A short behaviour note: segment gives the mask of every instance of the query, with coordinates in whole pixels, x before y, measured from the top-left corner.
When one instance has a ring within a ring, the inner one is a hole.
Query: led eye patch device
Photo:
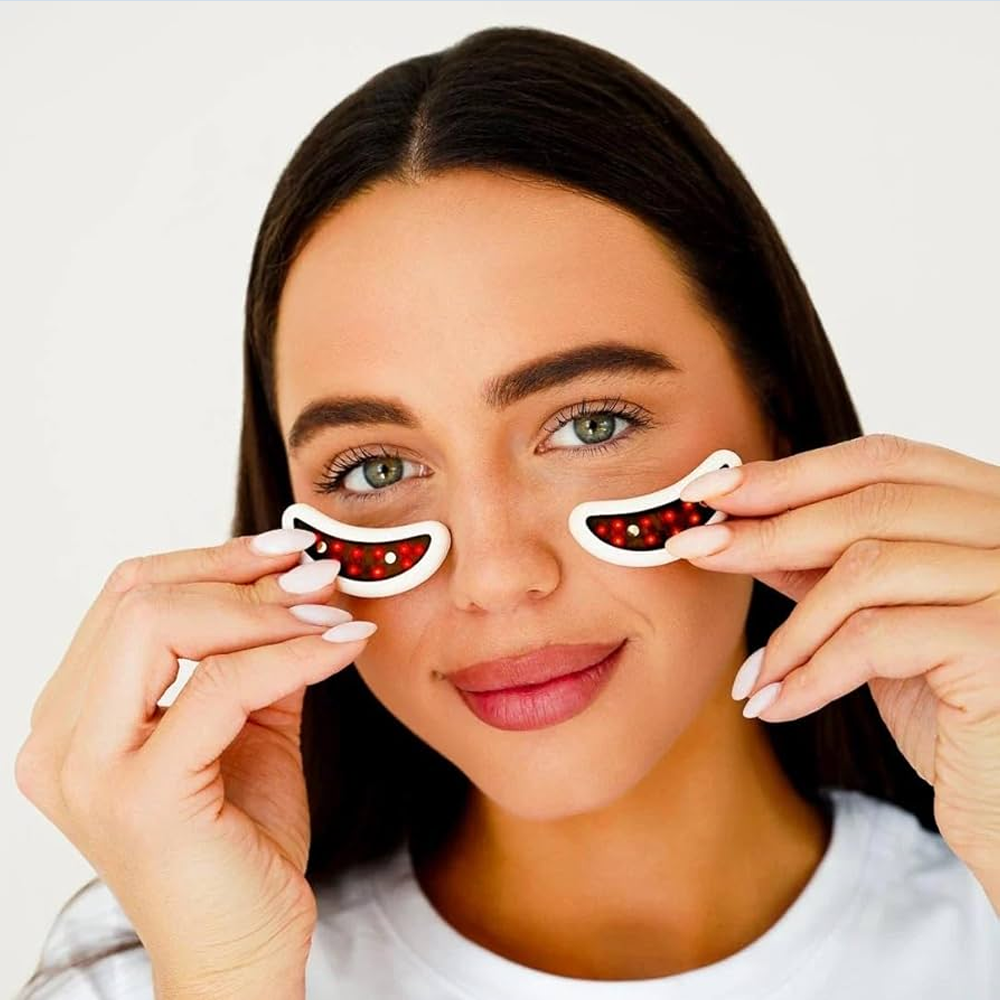
[[[386,597],[405,592],[427,580],[441,566],[451,547],[451,533],[441,521],[427,520],[392,527],[370,528],[344,523],[303,502],[290,504],[282,514],[281,527],[312,530],[317,540],[301,554],[300,564],[324,558],[337,558],[342,563],[336,586],[346,594],[364,597]],[[579,504],[569,514],[568,528],[578,543],[595,557],[618,565],[642,567],[666,564],[679,559],[662,549],[667,538],[689,527],[721,521],[729,515],[702,502],[679,501],[679,494],[687,483],[709,471],[743,464],[736,452],[719,449],[679,481],[654,492],[632,498],[592,501]]]
[[[452,535],[443,523],[431,519],[393,527],[367,528],[341,522],[305,503],[293,503],[284,510],[281,521],[282,528],[299,528],[314,532],[317,536],[316,542],[302,553],[300,564],[324,558],[340,559],[341,569],[336,579],[338,589],[347,594],[362,597],[387,597],[407,591],[425,581],[438,569],[450,549]]]
[[[639,567],[664,565],[683,557],[670,555],[663,547],[668,538],[690,527],[718,522],[729,517],[724,511],[713,509],[704,502],[680,501],[679,495],[687,483],[710,471],[742,465],[740,457],[733,451],[721,449],[712,453],[697,467],[680,480],[656,491],[631,498],[583,502],[572,509],[568,519],[568,526],[572,535],[583,548],[598,558],[617,565]]]

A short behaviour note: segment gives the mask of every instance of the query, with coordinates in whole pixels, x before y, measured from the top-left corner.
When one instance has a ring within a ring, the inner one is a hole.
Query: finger
[[[827,570],[823,569],[813,569],[809,570],[776,570],[771,572],[755,571],[753,576],[769,587],[780,592],[795,602],[801,601],[812,589],[819,580],[823,578]]]
[[[208,581],[223,581],[233,583],[249,583],[273,569],[276,561],[287,563],[293,555],[297,561],[303,551],[316,541],[315,533],[305,529],[283,529],[279,528],[256,535],[241,535],[232,537],[216,545],[148,554],[126,562],[119,586],[129,587],[145,584]],[[293,551],[274,554],[264,554],[257,550],[257,544],[272,545],[281,543]]]
[[[198,774],[219,758],[240,733],[249,715],[331,675],[349,665],[365,646],[367,638],[341,643],[329,642],[318,636],[305,636],[285,642],[261,646],[211,658],[201,663],[139,752],[152,780],[167,781]]]
[[[904,605],[958,605],[974,603],[1000,594],[1000,549],[976,549],[933,542],[888,542],[866,538],[850,546],[768,639],[756,689],[783,678],[794,668],[807,660],[856,612],[866,607]]]
[[[251,546],[252,536],[235,536],[216,546],[139,556],[123,561],[112,570],[72,636],[66,655],[42,688],[33,706],[30,723],[31,730],[40,727],[56,705],[56,715],[64,714],[65,706],[79,703],[87,682],[94,653],[111,615],[121,598],[135,586],[154,583],[179,583],[187,581],[227,580],[231,583],[247,583],[267,573],[287,569],[297,563],[303,550],[315,540],[313,533],[302,529],[291,529],[295,534],[280,536],[286,539],[297,539],[300,546],[289,553],[270,555],[257,554]],[[274,542],[282,529],[262,533],[266,541]]]
[[[123,596],[116,609],[82,699],[74,738],[83,742],[94,763],[109,761],[142,745],[155,726],[157,701],[178,676],[178,657],[197,661],[255,646],[280,642],[299,636],[317,636],[328,627],[301,622],[286,608],[276,604],[234,600],[224,592],[199,590],[197,585],[142,585]]]
[[[231,584],[213,585],[231,591],[235,598],[260,603],[276,603],[287,607],[307,601],[329,603],[339,594],[335,583],[342,565],[339,559],[323,558],[290,568],[281,572],[267,574],[248,584]],[[192,584],[196,587],[209,587],[213,584]]]
[[[986,549],[1000,547],[1000,501],[985,494],[951,486],[875,483],[836,497],[806,504],[772,517],[730,518],[721,524],[694,527],[668,539],[664,549],[714,571],[748,573],[798,570],[832,566],[850,545],[863,538],[931,541]],[[708,556],[688,556],[684,550],[698,543],[699,533],[714,532],[719,527],[731,533],[731,541],[721,550]]]
[[[1000,466],[980,460],[942,446],[889,434],[870,434],[773,460],[751,461],[734,468],[710,473],[691,481],[680,494],[680,499],[693,501],[712,499],[712,506],[737,516],[777,513],[855,490],[867,485],[880,482],[950,486],[1000,499]],[[729,492],[721,493],[711,487],[722,476],[740,480],[740,485]]]
[[[309,602],[318,603],[325,608],[336,608],[329,599],[338,593],[336,583],[342,564],[340,560],[332,558],[324,558],[266,574],[248,583],[237,583],[212,581],[182,582],[176,584],[198,593],[211,596],[215,599],[229,599],[235,602],[250,603],[271,603],[289,607]],[[340,608],[346,620],[353,616],[345,609]]]
[[[778,722],[801,718],[874,678],[908,678],[923,675],[941,703],[970,721],[1000,711],[1000,686],[997,668],[977,671],[974,664],[989,656],[996,660],[996,650],[1000,641],[1000,616],[992,601],[958,606],[933,605],[865,608],[852,615],[805,663],[788,673],[782,681],[758,689],[758,703],[771,704],[758,714],[763,721]],[[744,715],[756,708],[751,698],[744,707]],[[770,690],[778,692],[774,702],[763,693]]]

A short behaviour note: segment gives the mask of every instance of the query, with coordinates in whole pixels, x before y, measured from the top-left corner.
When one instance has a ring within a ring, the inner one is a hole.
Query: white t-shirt
[[[926,831],[908,811],[854,790],[828,789],[834,808],[832,838],[824,857],[801,893],[774,925],[742,950],[708,966],[661,978],[619,981],[584,980],[555,975],[513,962],[462,936],[436,912],[416,880],[408,847],[401,848],[389,858],[353,868],[332,887],[318,894],[319,918],[306,970],[307,1000],[681,1000],[998,1000],[1000,996],[1000,921],[981,886],[939,835]],[[147,954],[139,948],[56,978],[48,988],[29,996],[53,1000],[154,1000]],[[46,963],[78,947],[100,942],[131,926],[103,882],[77,899],[54,923],[42,947]]]

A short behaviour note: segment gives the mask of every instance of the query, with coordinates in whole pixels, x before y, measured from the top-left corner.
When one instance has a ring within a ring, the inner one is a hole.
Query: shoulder
[[[869,850],[886,872],[884,887],[902,889],[908,892],[948,893],[959,896],[985,897],[983,890],[969,869],[951,849],[941,835],[922,826],[915,815],[898,805],[856,790],[831,789],[838,812],[855,816],[862,820],[870,831]]]
[[[438,918],[424,901],[412,868],[407,844],[397,846],[381,857],[357,863],[339,872],[334,879],[315,885],[318,908],[318,921],[306,969],[306,996],[330,996],[335,988],[344,999],[401,996],[404,983],[409,996],[453,996],[450,986],[441,991],[442,985],[427,969],[425,960],[415,953],[398,931],[411,927],[414,919],[436,924]]]
[[[14,1000],[153,1000],[152,978],[148,955],[140,943],[121,951],[113,950],[137,939],[132,925],[108,886],[101,879],[94,879],[83,886],[68,899],[56,916],[43,941],[37,967],[41,974],[35,982],[24,985]],[[55,971],[73,963],[79,967]],[[86,956],[104,955],[89,962]]]
[[[961,944],[967,955],[981,954],[1000,967],[1000,921],[984,889],[966,865],[951,849],[941,835],[923,827],[914,815],[900,806],[856,790],[830,789],[837,813],[858,831],[858,849],[864,852],[865,877],[881,918],[889,926],[914,928],[918,923],[932,928]]]

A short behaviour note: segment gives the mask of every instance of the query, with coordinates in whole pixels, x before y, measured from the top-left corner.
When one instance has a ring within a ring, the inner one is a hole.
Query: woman
[[[32,733],[18,758],[18,785],[86,854],[100,875],[62,910],[22,996],[293,997],[665,997],[993,996],[1000,983],[1000,786],[997,781],[1000,469],[941,447],[863,431],[820,321],[775,227],[732,161],[683,102],[627,62],[574,39],[536,29],[504,26],[383,70],[332,110],[303,141],[280,178],[259,230],[247,293],[244,416],[233,540],[221,547],[133,559],[116,568],[35,707]],[[655,570],[607,565],[576,546],[565,529],[567,511],[584,500],[641,495],[678,480],[719,447],[741,455],[742,487],[704,494],[728,515],[729,544],[714,556],[689,546],[720,525],[687,530],[675,542],[680,561]],[[328,560],[297,567],[311,533],[273,530],[293,501],[355,525],[382,527],[436,518],[451,529],[450,559],[420,587],[379,602],[338,593]],[[565,644],[616,655],[597,697],[555,725],[485,721],[449,675],[468,664]],[[152,705],[176,675],[177,655],[202,661],[170,709]],[[247,544],[257,533],[286,546],[261,555]],[[347,614],[345,642],[316,641]]]

